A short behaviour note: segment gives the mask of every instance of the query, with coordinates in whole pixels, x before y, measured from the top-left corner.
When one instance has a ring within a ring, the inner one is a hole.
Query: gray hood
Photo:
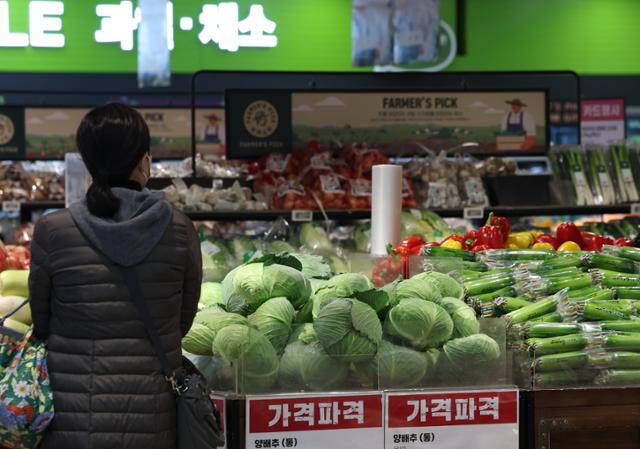
[[[172,218],[173,209],[164,198],[164,194],[160,192],[140,191],[116,187],[111,189],[116,197],[120,199],[120,209],[114,217],[108,219],[94,216],[89,211],[85,200],[71,204],[69,208],[73,219],[85,237],[100,251],[108,258],[118,264],[125,266],[132,266],[141,262],[148,256],[158,243],[164,234]]]

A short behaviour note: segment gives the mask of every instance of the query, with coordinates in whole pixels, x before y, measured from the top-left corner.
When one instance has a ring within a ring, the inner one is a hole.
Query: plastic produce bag
[[[379,64],[387,64],[391,62],[391,15],[392,11],[388,0],[354,0],[352,12],[352,61],[354,66],[369,66]]]
[[[440,16],[440,0],[396,0],[393,15],[394,37],[393,60],[395,64],[408,64],[433,61],[437,59],[439,46],[438,39]]]

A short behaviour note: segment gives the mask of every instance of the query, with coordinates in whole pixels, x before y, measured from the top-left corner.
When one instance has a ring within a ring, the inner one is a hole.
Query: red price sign
[[[518,447],[518,390],[499,390],[485,391],[477,390],[473,391],[388,393],[386,397],[387,416],[385,438],[385,448],[404,449],[418,448],[429,442],[431,447],[438,448],[472,447],[477,448],[505,449]]]
[[[246,448],[259,449],[266,447],[332,448],[333,449],[350,448],[374,449],[383,447],[383,394],[377,393],[363,393],[327,394],[323,395],[309,394],[262,396],[247,397],[247,429]]]

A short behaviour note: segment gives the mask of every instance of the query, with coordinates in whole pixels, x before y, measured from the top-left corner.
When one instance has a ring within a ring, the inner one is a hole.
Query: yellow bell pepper
[[[567,241],[563,243],[558,247],[558,251],[579,251],[581,250],[580,246],[576,243],[572,241]]]
[[[517,244],[513,243],[507,243],[505,246],[506,249],[520,249],[520,248]]]
[[[540,231],[530,231],[530,232],[534,238],[534,239],[540,236],[541,235],[545,234],[544,233]]]
[[[529,232],[517,232],[515,233],[510,233],[507,239],[506,243],[507,245],[511,244],[515,245],[515,248],[525,249],[531,247],[535,240],[534,236]]]
[[[532,247],[534,249],[544,249],[553,250],[555,249],[552,244],[545,242],[537,242],[539,243],[534,243]]]
[[[462,249],[462,243],[458,241],[451,239],[447,239],[449,240],[444,241],[440,246],[445,248],[458,249]]]

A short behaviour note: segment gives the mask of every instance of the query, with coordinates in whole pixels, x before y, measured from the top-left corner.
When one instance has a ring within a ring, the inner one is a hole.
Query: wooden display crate
[[[585,388],[562,390],[544,390],[524,392],[523,398],[525,402],[521,418],[522,428],[527,437],[522,441],[529,449],[640,449],[640,388]]]

